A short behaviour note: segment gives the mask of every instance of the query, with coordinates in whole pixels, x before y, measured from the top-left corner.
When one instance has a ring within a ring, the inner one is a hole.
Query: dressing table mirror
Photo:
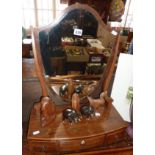
[[[119,52],[119,34],[116,36],[112,35],[110,28],[104,23],[96,11],[87,5],[76,3],[65,9],[59,19],[57,19],[54,23],[42,28],[32,28],[32,43],[36,70],[42,90],[42,95],[40,101],[34,105],[30,116],[28,133],[27,138],[30,151],[37,154],[41,153],[50,154],[81,154],[83,153],[92,154],[101,152],[108,148],[115,148],[118,142],[122,140],[126,135],[125,131],[128,125],[122,118],[112,104],[113,99],[109,95],[110,83],[115,69],[115,65],[117,61]],[[98,64],[103,65],[104,62],[106,64],[104,70],[99,74],[89,74],[86,70],[90,64]],[[80,75],[69,74],[70,70],[75,71],[80,71]],[[104,54],[107,49],[109,53],[109,57]],[[91,45],[94,43],[95,47]]]

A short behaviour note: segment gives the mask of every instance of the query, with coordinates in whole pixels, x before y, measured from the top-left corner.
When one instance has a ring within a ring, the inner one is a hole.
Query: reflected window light
[[[23,24],[22,24],[24,28],[29,29],[31,25],[35,27],[37,27],[44,26],[53,22],[56,15],[56,18],[59,17],[59,16],[64,9],[68,7],[68,4],[62,4],[61,5],[60,0],[23,0],[22,4],[23,8]]]
[[[114,30],[112,30],[111,34],[116,35],[118,34],[118,32]]]
[[[23,39],[22,43],[23,41],[23,44],[31,44],[32,43],[32,39]]]

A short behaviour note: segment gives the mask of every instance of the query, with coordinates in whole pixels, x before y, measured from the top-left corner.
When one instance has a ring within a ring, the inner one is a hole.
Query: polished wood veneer
[[[123,137],[124,132],[127,126],[127,123],[123,121],[123,120],[116,110],[111,103],[106,107],[102,107],[97,111],[100,112],[102,116],[93,118],[90,118],[88,121],[86,118],[82,118],[81,122],[71,124],[68,122],[63,122],[62,119],[62,111],[67,107],[65,106],[57,106],[56,109],[56,118],[53,122],[53,123],[45,127],[41,127],[40,120],[40,113],[38,109],[38,111],[34,108],[32,111],[30,119],[28,135],[28,139],[29,147],[32,152],[34,151],[43,152],[63,153],[68,152],[81,152],[81,151],[97,147],[100,147],[105,145],[108,143],[106,142],[111,143],[115,142],[117,138],[119,138]],[[36,135],[32,135],[34,131],[39,131],[40,133]]]

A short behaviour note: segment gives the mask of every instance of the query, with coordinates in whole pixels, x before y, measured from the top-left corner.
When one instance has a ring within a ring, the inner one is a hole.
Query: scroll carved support
[[[51,99],[48,97],[43,97],[41,100],[41,107],[40,112],[41,110],[41,115],[40,120],[41,118],[40,122],[41,120],[41,126],[43,127],[49,124],[54,120],[56,115],[55,114],[55,108],[54,104],[53,104]]]
[[[43,64],[42,62],[39,43],[38,33],[37,29],[35,29],[31,28],[32,35],[32,41],[34,57],[35,66],[36,72],[40,81],[40,83],[42,90],[42,98],[40,102],[39,101],[40,107],[40,114],[41,126],[43,127],[51,123],[55,118],[55,106],[52,100],[49,96],[46,86],[46,83],[45,78],[43,73],[44,70],[42,64]]]

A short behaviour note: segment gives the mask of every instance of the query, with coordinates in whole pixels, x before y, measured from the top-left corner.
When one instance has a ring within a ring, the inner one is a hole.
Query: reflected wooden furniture
[[[30,52],[32,49],[32,44],[30,43],[22,43],[22,58],[31,58],[32,57]]]
[[[89,119],[82,117],[80,122],[75,123],[71,124],[67,121],[63,121],[63,111],[67,108],[71,107],[71,100],[64,101],[58,94],[56,94],[52,88],[53,85],[50,77],[45,78],[44,69],[40,52],[40,48],[38,34],[39,33],[38,29],[32,29],[32,40],[36,72],[39,79],[42,91],[41,99],[47,97],[51,100],[46,104],[51,104],[52,109],[46,109],[42,103],[41,100],[37,103],[36,103],[32,109],[30,117],[28,133],[27,137],[29,149],[32,154],[53,154],[51,155],[60,154],[101,154],[107,151],[115,152],[123,150],[123,148],[119,149],[118,145],[123,146],[122,142],[126,142],[125,143],[126,150],[132,153],[132,141],[126,133],[126,129],[128,125],[128,123],[124,121],[112,104],[112,100],[109,96],[105,101],[105,105],[100,106],[95,112],[95,117]],[[115,69],[115,64],[117,60],[119,44],[119,40],[120,36],[114,37],[115,43],[113,47],[112,53],[108,61],[107,66],[98,83],[96,86],[95,90],[90,93],[90,96],[95,99],[99,98],[101,92],[108,91],[113,73]],[[84,9],[89,12],[92,13],[98,22],[100,28],[104,29],[106,26],[95,10],[86,5],[76,4],[71,6],[63,12],[68,13],[74,9]],[[48,121],[51,123],[46,124],[46,117],[44,122],[42,118],[42,109],[47,118],[52,117],[52,120]],[[80,100],[80,105],[89,104],[88,98],[83,99],[85,100]],[[49,110],[51,114],[45,112]],[[58,81],[59,77],[56,78]]]
[[[34,62],[34,58],[22,58],[22,77],[24,78],[28,78],[37,77],[37,75],[35,69]]]

